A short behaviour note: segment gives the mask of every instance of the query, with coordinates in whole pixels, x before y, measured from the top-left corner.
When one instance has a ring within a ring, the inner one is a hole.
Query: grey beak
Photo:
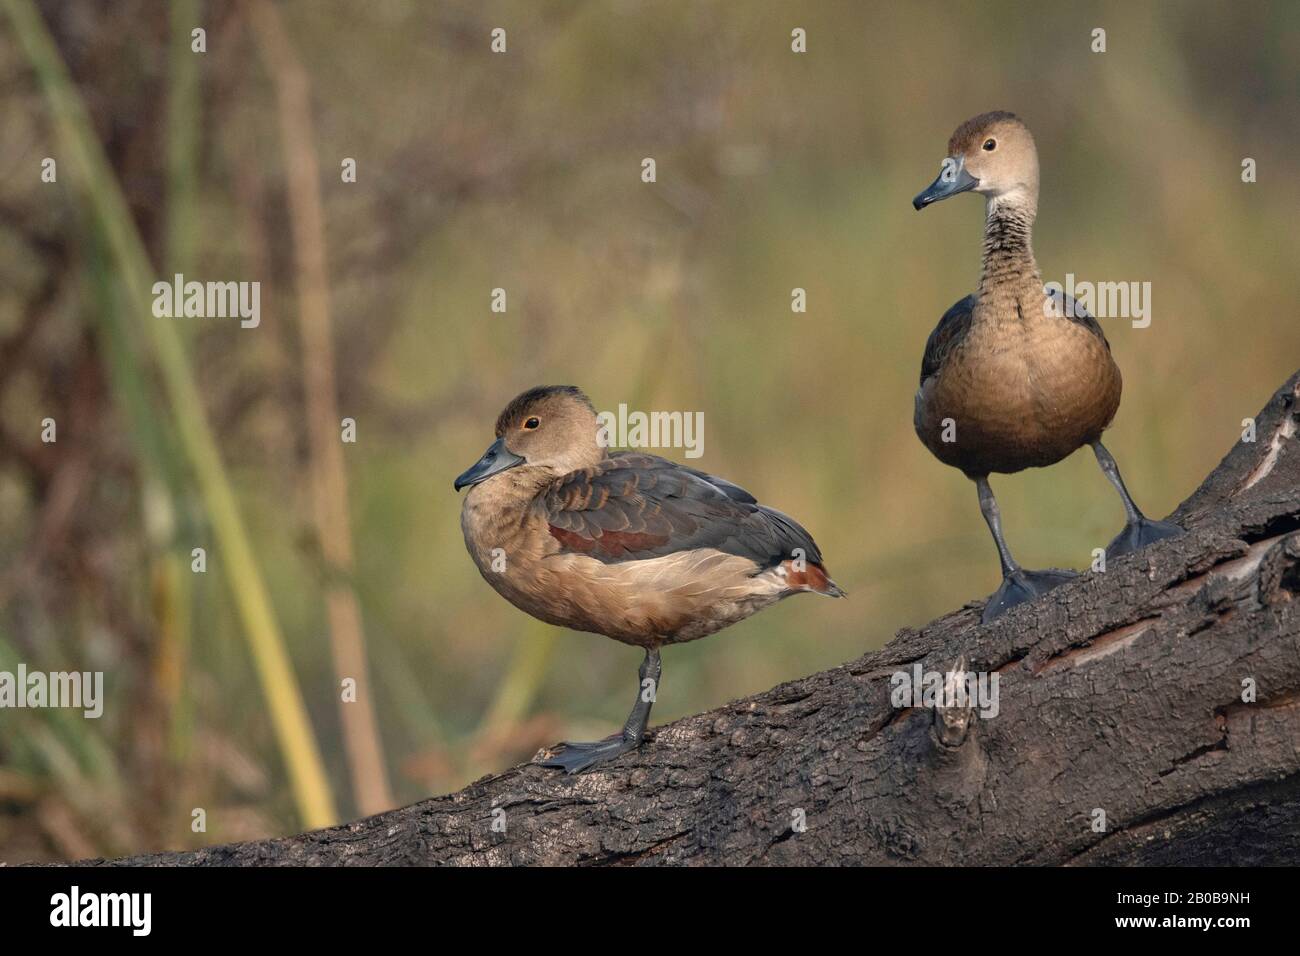
[[[946,159],[940,174],[932,184],[914,198],[913,203],[914,209],[920,210],[932,203],[972,189],[979,184],[979,180],[973,177],[964,169],[964,157]]]
[[[490,446],[476,463],[455,479],[454,486],[456,491],[479,483],[494,475],[523,463],[526,459],[511,452],[507,449],[503,438],[499,438]]]

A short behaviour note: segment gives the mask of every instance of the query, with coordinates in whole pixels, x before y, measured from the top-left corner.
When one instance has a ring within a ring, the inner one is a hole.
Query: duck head
[[[954,132],[948,143],[948,155],[937,179],[913,200],[914,209],[920,210],[935,202],[966,191],[973,191],[987,197],[990,201],[1002,199],[1024,205],[1036,204],[1039,180],[1038,160],[1033,137],[1023,122],[1013,114],[1005,111],[994,111],[977,116],[961,124]]]
[[[495,429],[496,439],[476,463],[455,479],[454,486],[456,490],[475,485],[507,470],[523,465],[541,469],[548,475],[561,475],[595,465],[606,453],[597,441],[598,424],[594,407],[584,393],[575,386],[539,386],[522,393],[509,403],[498,418]]]

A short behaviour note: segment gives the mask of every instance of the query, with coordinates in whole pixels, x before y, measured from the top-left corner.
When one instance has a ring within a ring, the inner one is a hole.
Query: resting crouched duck
[[[577,772],[640,746],[661,672],[660,647],[705,637],[795,593],[812,592],[839,598],[844,593],[828,576],[813,538],[794,520],[765,506],[735,484],[652,455],[626,452],[608,454],[598,441],[598,420],[589,399],[575,386],[533,387],[510,402],[496,421],[496,439],[477,463],[455,480],[455,489],[470,487],[462,507],[462,528],[469,553],[488,584],[515,606],[547,623],[604,635],[645,649],[637,698],[621,734],[596,743],[566,743],[552,749],[543,765]]]
[[[959,301],[944,315],[927,341],[915,403],[915,428],[924,445],[940,460],[960,469],[977,484],[981,510],[995,540],[1004,580],[982,612],[985,622],[1075,576],[1070,571],[1026,571],[1014,561],[1003,537],[999,511],[988,482],[989,472],[1010,473],[1053,464],[1089,444],[1106,476],[1122,498],[1127,524],[1106,550],[1110,558],[1182,532],[1178,525],[1146,519],[1129,495],[1115,461],[1099,440],[1121,403],[1121,377],[1099,323],[1068,296],[1046,293],[1031,247],[1031,229],[1038,205],[1039,169],[1034,139],[1022,121],[1011,113],[999,111],[979,115],[957,127],[948,144],[948,157],[939,178],[912,201],[917,210],[961,192],[973,191],[986,197],[982,276],[978,292]]]

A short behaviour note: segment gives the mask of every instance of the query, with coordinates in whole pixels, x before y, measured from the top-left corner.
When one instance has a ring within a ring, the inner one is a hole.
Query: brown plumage
[[[647,664],[657,668],[660,646],[702,638],[798,592],[839,596],[843,593],[827,575],[816,543],[800,525],[732,483],[647,453],[609,453],[597,442],[598,422],[590,402],[577,388],[555,386],[531,389],[510,402],[497,421],[497,441],[479,463],[456,480],[457,487],[471,486],[462,508],[462,527],[467,549],[486,581],[515,606],[549,623],[603,635],[647,649]],[[566,745],[553,764],[579,770],[637,744],[640,737],[631,719],[620,740],[596,745]]]
[[[937,458],[975,477],[1050,465],[1099,438],[1119,406],[1122,380],[1099,323],[1072,302],[1050,301],[1030,245],[1038,191],[1038,163],[1032,135],[1015,114],[996,110],[963,122],[949,140],[949,152],[980,185],[970,187],[989,196],[984,238],[982,278],[978,292],[959,301],[943,317],[927,342],[913,420],[919,437]]]
[[[1106,340],[1092,316],[1081,322],[1044,314],[1042,280],[1035,271],[1017,277],[1017,288],[979,297],[970,295],[947,312],[927,343],[913,421],[919,438],[936,457],[973,478],[993,472],[1010,473],[1053,464],[1100,438],[1119,407],[1122,381]],[[949,421],[955,440],[944,441]]]
[[[1092,446],[1105,473],[1120,493],[1129,519],[1124,532],[1110,544],[1109,553],[1121,554],[1180,531],[1176,526],[1146,520],[1130,499],[1113,459],[1099,441],[1119,407],[1123,381],[1100,325],[1068,296],[1046,293],[1030,244],[1039,188],[1038,158],[1032,135],[1020,118],[1004,110],[979,115],[961,124],[949,139],[949,156],[939,178],[913,201],[917,210],[961,192],[974,191],[986,197],[982,276],[978,291],[960,300],[943,316],[926,343],[913,421],[919,438],[939,460],[958,468],[977,483],[982,509],[998,546],[1004,574],[1003,585],[985,608],[985,620],[1068,579],[1068,572],[1025,572],[1012,559],[1001,534],[1000,517],[986,478],[992,472],[1007,473],[1054,464],[1084,445]]]

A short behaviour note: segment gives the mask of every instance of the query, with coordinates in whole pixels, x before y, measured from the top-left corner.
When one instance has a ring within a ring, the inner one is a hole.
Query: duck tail
[[[846,592],[835,583],[826,572],[825,568],[819,564],[809,561],[803,570],[795,570],[792,562],[785,562],[787,583],[792,590],[804,590],[836,598],[847,597]]]

